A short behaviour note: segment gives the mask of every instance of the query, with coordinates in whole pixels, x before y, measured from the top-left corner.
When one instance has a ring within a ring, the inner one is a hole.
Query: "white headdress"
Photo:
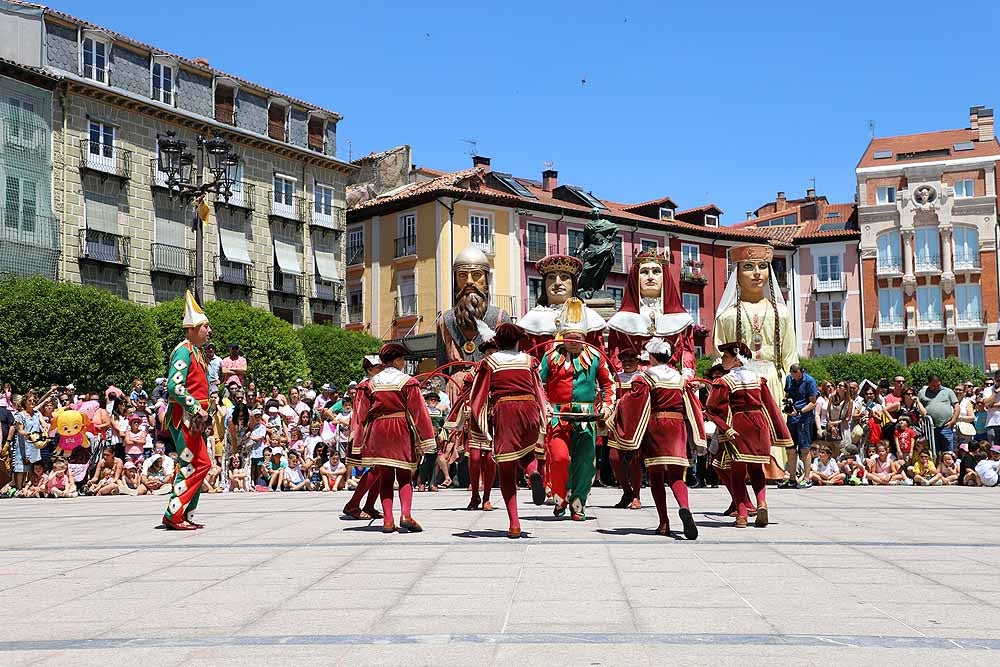
[[[372,366],[382,365],[383,363],[380,358],[378,354],[374,354],[372,355],[367,355],[363,358]]]
[[[732,265],[732,270],[716,311],[719,315],[737,304],[738,276],[739,252],[744,246],[735,246],[730,250]],[[769,263],[769,276],[765,286],[765,298],[770,300],[773,291],[773,300],[780,307],[786,305],[780,289],[774,290],[774,273],[771,255],[765,253],[762,259],[766,258]]]
[[[185,306],[183,324],[183,328],[193,328],[208,323],[208,319],[204,312],[194,298],[191,291],[187,290],[185,297]]]
[[[648,353],[653,354],[671,356],[673,351],[669,342],[661,338],[653,337],[645,344],[644,348]]]

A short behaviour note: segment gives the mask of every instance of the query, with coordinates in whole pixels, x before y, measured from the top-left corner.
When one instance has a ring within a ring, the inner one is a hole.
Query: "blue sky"
[[[560,172],[560,182],[583,185],[602,198],[635,202],[669,194],[683,208],[712,200],[725,210],[724,222],[732,223],[782,189],[791,197],[802,196],[814,177],[818,191],[837,202],[853,199],[853,170],[869,138],[868,120],[874,120],[878,136],[965,127],[970,105],[1000,106],[1000,2],[969,0],[955,4],[925,1],[749,2],[561,2],[422,2],[285,0],[265,3],[223,1],[148,3],[120,0],[67,0],[53,7],[187,57],[205,57],[216,67],[343,114],[338,137],[341,157],[355,157],[403,143],[412,144],[417,164],[455,170],[471,164],[465,139],[475,139],[480,153],[492,157],[493,168],[537,179],[548,161]]]

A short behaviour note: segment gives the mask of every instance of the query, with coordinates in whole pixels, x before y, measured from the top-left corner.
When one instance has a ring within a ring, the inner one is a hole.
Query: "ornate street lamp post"
[[[171,197],[178,195],[188,202],[194,202],[192,226],[196,234],[195,294],[199,303],[203,303],[204,265],[204,225],[200,210],[206,207],[203,200],[208,193],[219,194],[226,202],[230,199],[238,170],[240,158],[232,152],[232,147],[217,131],[210,140],[199,134],[196,141],[196,155],[186,151],[186,143],[176,138],[175,132],[169,130],[165,136],[157,135],[159,151],[158,169],[166,175],[166,184]],[[212,176],[212,182],[203,183],[203,170],[207,167]]]

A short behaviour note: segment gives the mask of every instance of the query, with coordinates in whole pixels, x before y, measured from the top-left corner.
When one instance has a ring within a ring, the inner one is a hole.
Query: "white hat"
[[[183,324],[183,328],[190,328],[199,326],[208,323],[208,319],[204,312],[195,300],[192,292],[188,290],[185,296],[185,306]]]
[[[271,448],[271,456],[278,455],[283,455],[284,451],[282,447],[278,446]]]
[[[665,355],[669,356],[672,355],[672,347],[669,342],[661,338],[653,337],[645,344],[644,349],[651,354]]]

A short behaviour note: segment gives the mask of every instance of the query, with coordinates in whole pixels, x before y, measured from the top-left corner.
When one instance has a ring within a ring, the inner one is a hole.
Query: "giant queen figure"
[[[767,380],[767,386],[774,389],[779,401],[788,370],[792,364],[798,363],[797,340],[791,316],[780,291],[773,280],[772,262],[774,249],[769,245],[752,244],[732,247],[729,252],[732,271],[718,307],[713,336],[716,350],[726,343],[741,342],[747,345],[753,357],[745,365]],[[783,477],[781,470],[786,460],[783,446],[772,444],[771,451],[772,464],[766,470],[768,478],[779,479]]]

